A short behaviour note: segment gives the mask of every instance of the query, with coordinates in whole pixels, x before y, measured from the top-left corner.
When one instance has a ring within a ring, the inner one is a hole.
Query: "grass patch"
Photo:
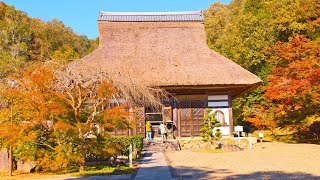
[[[261,132],[264,134],[263,140],[266,141],[272,141],[288,143],[297,143],[296,139],[293,137],[294,133],[293,131],[286,131],[285,129],[275,128],[273,131],[273,132],[269,130],[257,131],[256,131],[251,134],[257,138],[259,142],[259,138],[258,133]]]
[[[110,175],[111,175],[132,174],[136,172],[136,171],[135,167],[132,168],[121,165],[110,167],[111,166],[101,165],[89,165],[91,166],[86,166],[85,171],[81,173],[77,172],[70,173],[54,172],[56,173],[50,172],[46,172],[32,173],[21,171],[15,171],[13,172],[13,176],[9,177],[8,175],[8,171],[0,171],[0,179],[8,180],[23,179],[37,179],[58,178],[63,178],[74,177],[89,176]]]
[[[223,153],[223,150],[221,149],[199,149],[197,150],[192,150],[192,152],[201,153]]]
[[[72,172],[72,176],[80,177],[81,176],[89,176],[106,175],[115,175],[128,174],[132,174],[136,172],[136,169],[134,168],[123,166],[120,165],[112,167],[103,165],[99,165],[97,166],[88,166],[86,167],[84,172],[80,173],[81,172],[73,173]]]
[[[0,179],[3,180],[12,180],[29,179],[39,179],[56,178],[67,178],[72,176],[70,174],[52,173],[33,173],[22,171],[13,171],[13,176],[9,177],[8,175],[8,171],[4,170],[3,170],[1,171],[0,172]]]

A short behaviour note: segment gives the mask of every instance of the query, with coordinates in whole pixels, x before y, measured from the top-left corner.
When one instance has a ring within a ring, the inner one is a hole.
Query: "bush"
[[[106,139],[107,142],[105,143],[109,144],[113,144],[119,146],[121,146],[121,150],[116,154],[117,156],[122,155],[129,156],[129,146],[132,145],[134,154],[137,156],[140,156],[143,148],[143,138],[145,138],[141,135],[137,135],[135,136],[111,136]]]
[[[211,108],[207,108],[209,109],[206,109],[206,114],[203,119],[204,119],[203,123],[202,124],[204,127],[199,131],[203,132],[199,135],[203,138],[203,141],[208,142],[209,142],[212,144],[214,144],[214,142],[220,139],[221,139],[221,132],[218,128],[214,133],[213,129],[217,127],[220,127],[221,125],[217,119],[215,117],[216,114],[215,113],[211,113],[212,109]]]
[[[80,172],[74,173],[73,172],[72,176],[80,177],[87,176],[93,176],[110,175],[115,175],[128,174],[132,174],[136,172],[134,168],[123,166],[118,165],[113,167],[104,165],[92,165],[86,167],[84,172],[78,173]]]

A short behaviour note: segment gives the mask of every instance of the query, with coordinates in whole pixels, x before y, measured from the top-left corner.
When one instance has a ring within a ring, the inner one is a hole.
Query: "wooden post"
[[[238,131],[238,142],[240,148],[240,131]]]
[[[230,135],[231,136],[233,136],[233,119],[232,104],[232,98],[229,94],[228,96],[228,104],[229,118]]]
[[[172,106],[172,110],[173,108],[172,113],[173,113],[172,115],[173,119],[173,123],[176,127],[178,130],[178,111],[176,103],[176,102],[173,98]],[[176,137],[178,136],[178,132],[176,129],[174,132],[174,136]]]
[[[181,111],[179,107],[178,112],[178,127],[179,137],[181,137],[181,114],[180,116],[181,112],[179,111]]]
[[[191,102],[190,103],[190,110],[189,108],[190,114],[190,127],[191,137],[194,137],[193,126],[194,126],[193,119],[193,110]]]

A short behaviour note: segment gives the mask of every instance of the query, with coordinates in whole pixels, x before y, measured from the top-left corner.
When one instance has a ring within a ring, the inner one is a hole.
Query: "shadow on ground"
[[[229,176],[223,179],[226,179],[224,180],[242,179],[282,179],[280,180],[287,179],[294,179],[301,180],[305,179],[312,180],[316,180],[320,179],[320,176],[315,176],[310,174],[298,172],[293,173],[289,173],[276,171],[271,171],[267,172],[259,171],[261,172],[256,172],[248,174],[238,175]]]
[[[254,180],[258,179],[265,180],[279,180],[277,179],[284,180],[291,179],[298,180],[316,180],[320,179],[320,176],[315,176],[310,174],[298,172],[292,173],[283,172],[279,171],[262,171],[251,173],[234,175],[233,173],[226,169],[210,170],[206,170],[194,168],[184,167],[179,167],[174,170],[169,166],[170,170],[171,168],[172,179],[186,180],[190,180],[207,179],[214,179],[233,180],[237,179],[238,180]],[[75,178],[61,178],[67,180],[102,180],[106,179],[113,180],[141,180],[135,176],[137,174],[128,174],[126,175],[100,176],[83,177]],[[150,180],[163,180],[163,177],[156,175],[158,176],[151,176],[146,179]],[[156,169],[160,169],[165,167],[154,167],[150,168],[143,168],[151,172]],[[54,178],[51,180],[61,180],[58,178]],[[146,178],[141,178],[144,179]]]
[[[311,174],[299,172],[290,173],[286,172],[276,171],[261,171],[245,174],[237,174],[235,175],[234,173],[227,169],[213,169],[203,170],[207,168],[204,167],[200,169],[187,167],[178,167],[174,169],[174,172],[178,178],[182,180],[187,179],[185,180],[192,179],[214,179],[233,180],[237,179],[249,180],[247,179],[253,180],[258,179],[267,180],[271,180],[275,179],[276,180],[280,179],[282,180],[291,179],[302,180],[306,179],[311,180],[319,180],[320,176],[316,176]]]

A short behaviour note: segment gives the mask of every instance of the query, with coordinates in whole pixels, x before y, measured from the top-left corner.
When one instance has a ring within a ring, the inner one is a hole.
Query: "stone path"
[[[173,172],[172,168],[169,166],[167,162],[163,153],[159,151],[146,151],[144,154],[143,160],[139,166],[139,168],[138,172],[134,178],[136,180],[163,180],[178,179]]]

